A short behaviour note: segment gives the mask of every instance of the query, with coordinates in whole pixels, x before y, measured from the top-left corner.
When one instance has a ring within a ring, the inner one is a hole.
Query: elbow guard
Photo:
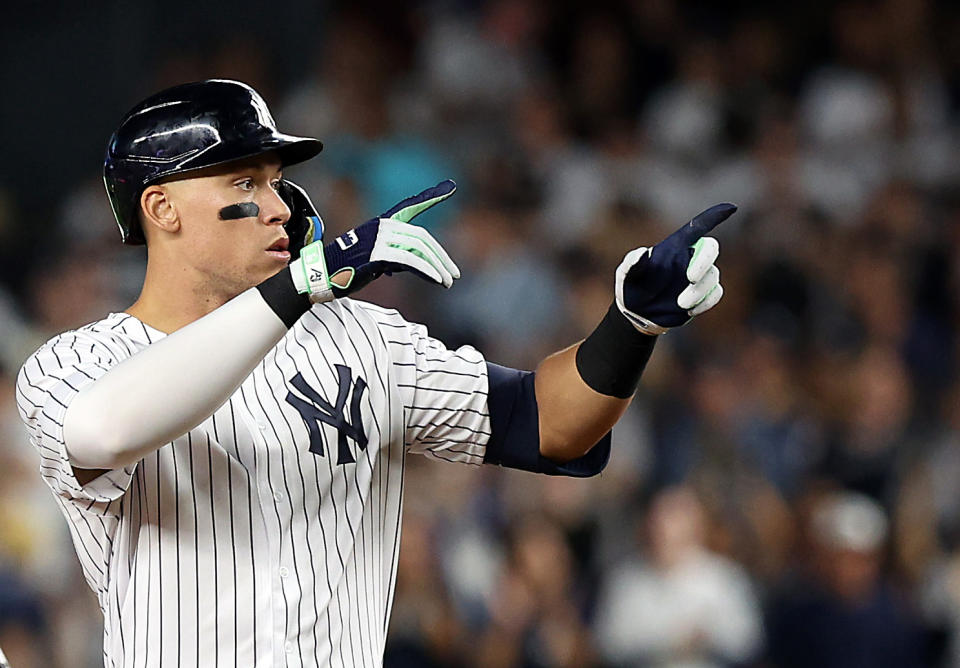
[[[485,463],[538,473],[579,477],[588,477],[600,473],[606,465],[610,454],[610,432],[585,455],[562,465],[540,455],[539,430],[539,416],[534,386],[535,373],[487,363],[489,387],[488,392],[488,404],[491,422],[491,435],[486,448]]]

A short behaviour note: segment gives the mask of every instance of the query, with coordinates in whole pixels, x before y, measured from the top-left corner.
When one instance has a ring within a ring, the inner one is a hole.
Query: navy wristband
[[[288,329],[293,326],[300,317],[310,309],[311,303],[308,294],[302,294],[298,292],[295,286],[289,269],[285,269],[255,286],[267,304],[278,316]]]
[[[633,395],[658,337],[641,333],[631,324],[614,303],[596,329],[580,345],[576,354],[576,365],[579,374],[586,384],[600,394],[625,399]]]

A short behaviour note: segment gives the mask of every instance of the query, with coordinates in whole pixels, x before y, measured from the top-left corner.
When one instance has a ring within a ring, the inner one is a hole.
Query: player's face
[[[288,264],[291,256],[287,250],[289,240],[283,226],[289,220],[290,210],[276,192],[281,176],[281,162],[271,154],[204,170],[189,178],[164,184],[175,205],[180,225],[176,240],[178,258],[187,264],[187,269],[200,275],[205,286],[212,292],[234,296],[273,275]],[[257,208],[248,207],[238,216],[236,205],[252,204]]]

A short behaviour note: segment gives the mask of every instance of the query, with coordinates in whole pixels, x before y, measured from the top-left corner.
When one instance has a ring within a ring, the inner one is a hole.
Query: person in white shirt
[[[627,561],[611,571],[605,579],[594,626],[601,654],[610,665],[669,666],[673,668],[707,668],[732,665],[745,665],[759,654],[763,637],[760,605],[748,576],[739,565],[705,547],[705,520],[702,506],[692,490],[683,486],[661,491],[652,501],[647,521],[647,549],[642,557]]]

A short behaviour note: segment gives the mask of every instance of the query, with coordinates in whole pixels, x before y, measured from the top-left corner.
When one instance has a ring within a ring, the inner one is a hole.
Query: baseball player
[[[470,346],[451,351],[396,311],[351,299],[349,294],[384,275],[406,271],[449,288],[460,271],[436,240],[410,220],[454,193],[452,181],[441,182],[324,245],[322,221],[304,191],[283,177],[282,169],[317,155],[320,141],[279,133],[263,99],[239,81],[209,80],[168,89],[138,104],[124,118],[108,144],[103,177],[124,244],[147,244],[148,260],[142,294],[129,309],[53,338],[27,360],[16,379],[19,410],[41,459],[41,473],[66,516],[83,571],[104,615],[105,666],[376,666],[382,664],[398,558],[405,458],[410,453],[470,465],[499,465],[550,475],[589,476],[601,472],[609,457],[611,427],[627,407],[658,335],[711,308],[721,297],[715,240],[703,236],[736,209],[727,203],[707,210],[658,245],[628,252],[615,277],[615,299],[605,318],[587,339],[542,361],[535,373],[496,366]]]

